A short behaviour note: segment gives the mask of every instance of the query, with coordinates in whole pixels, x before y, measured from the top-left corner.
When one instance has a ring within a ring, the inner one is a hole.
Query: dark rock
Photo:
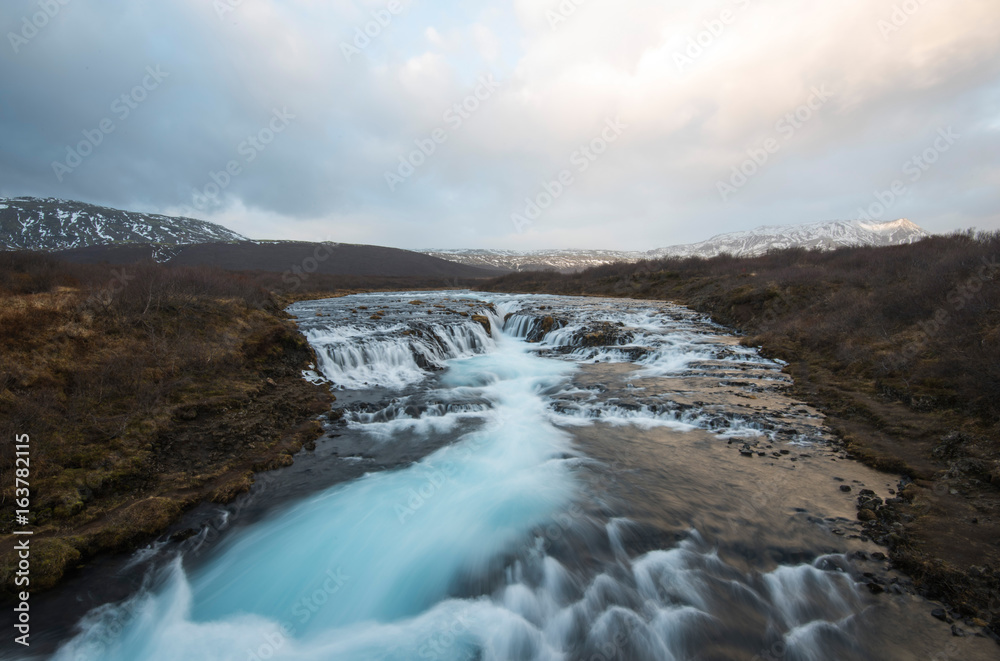
[[[840,486],[840,490],[843,492],[851,492],[853,487],[849,487],[851,486],[845,484]]]
[[[937,619],[946,622],[950,622],[950,619],[944,609],[938,608],[931,611],[931,615]]]
[[[876,520],[877,516],[872,510],[868,509],[862,509],[858,511],[857,519],[863,522],[868,522]]]
[[[190,528],[188,528],[174,533],[169,537],[170,541],[175,542],[180,542],[190,538],[198,534],[198,531]]]
[[[939,444],[931,451],[932,456],[939,459],[951,459],[962,454],[962,447],[971,440],[964,434],[960,432],[952,432],[942,438]]]
[[[601,322],[587,327],[574,334],[574,345],[582,347],[595,347],[627,345],[634,340],[634,334],[624,329],[623,325],[606,322]],[[552,318],[547,316],[546,321]]]

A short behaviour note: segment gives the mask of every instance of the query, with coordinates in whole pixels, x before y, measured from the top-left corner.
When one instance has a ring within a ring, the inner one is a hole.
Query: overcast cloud
[[[762,225],[856,218],[862,210],[883,220],[906,217],[932,231],[1000,228],[1000,7],[998,0],[842,0],[830,3],[772,0],[691,3],[659,0],[368,1],[330,0],[176,0],[160,3],[117,0],[5,0],[0,61],[0,196],[48,196],[212,220],[255,238],[330,240],[419,248],[655,248]]]

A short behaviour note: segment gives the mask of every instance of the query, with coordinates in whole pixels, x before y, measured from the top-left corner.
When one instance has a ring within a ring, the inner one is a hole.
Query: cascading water
[[[318,356],[317,370],[336,387],[345,411],[336,439],[374,453],[406,444],[424,454],[396,468],[376,469],[271,510],[260,520],[232,531],[197,561],[179,549],[174,560],[162,563],[151,588],[86,615],[79,634],[55,653],[58,661],[339,660],[369,659],[524,660],[902,659],[934,649],[934,639],[912,636],[889,643],[890,618],[920,621],[903,591],[892,589],[877,602],[851,552],[869,559],[872,548],[852,526],[851,502],[832,481],[819,499],[809,490],[834,467],[844,478],[884,485],[884,478],[839,459],[819,415],[784,395],[789,382],[778,363],[764,359],[687,310],[663,304],[499,295],[488,305],[471,293],[412,294],[373,294],[296,304],[292,309]],[[370,461],[369,456],[330,456],[324,462]],[[986,658],[975,645],[964,649],[965,658]]]

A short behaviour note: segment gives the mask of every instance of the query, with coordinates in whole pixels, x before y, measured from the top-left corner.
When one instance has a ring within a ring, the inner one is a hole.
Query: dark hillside
[[[287,273],[290,280],[301,273],[366,277],[484,278],[496,276],[499,271],[464,265],[401,249],[362,245],[300,242],[244,242],[206,243],[165,248],[148,244],[92,246],[53,253],[55,257],[71,262],[93,264],[101,263],[128,264],[158,256],[171,264],[181,266],[212,266],[233,271],[260,271]]]
[[[30,435],[30,528],[33,532],[31,589],[45,589],[99,553],[132,550],[160,533],[184,511],[206,498],[226,502],[250,487],[253,472],[290,464],[293,454],[321,432],[317,416],[328,411],[332,397],[327,387],[311,385],[301,377],[301,370],[316,357],[274,297],[249,277],[206,267],[171,267],[148,262],[121,268],[63,263],[38,253],[0,252],[0,436]],[[15,563],[11,561],[13,514],[9,508],[0,526],[3,548],[0,592],[10,590]],[[2,501],[12,509],[15,493],[13,442],[2,445]]]

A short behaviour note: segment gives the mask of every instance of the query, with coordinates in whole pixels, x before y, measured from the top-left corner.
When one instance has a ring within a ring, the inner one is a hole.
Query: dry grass
[[[245,489],[249,466],[289,463],[280,429],[299,425],[319,412],[307,400],[314,389],[299,378],[298,370],[311,356],[308,347],[271,295],[248,277],[205,268],[170,268],[152,263],[123,267],[66,265],[35,254],[0,252],[0,438],[31,435],[31,525],[39,542],[33,574],[38,588],[54,585],[67,567],[98,552],[127,549],[157,533],[199,498]],[[242,410],[259,431],[252,444],[243,446],[223,433],[234,411]],[[3,502],[13,502],[12,443],[4,443],[0,486]],[[292,392],[284,417],[277,415],[279,395],[266,381],[277,379]],[[198,440],[207,428],[223,438],[213,445]],[[0,535],[12,531],[10,518],[0,523]]]

